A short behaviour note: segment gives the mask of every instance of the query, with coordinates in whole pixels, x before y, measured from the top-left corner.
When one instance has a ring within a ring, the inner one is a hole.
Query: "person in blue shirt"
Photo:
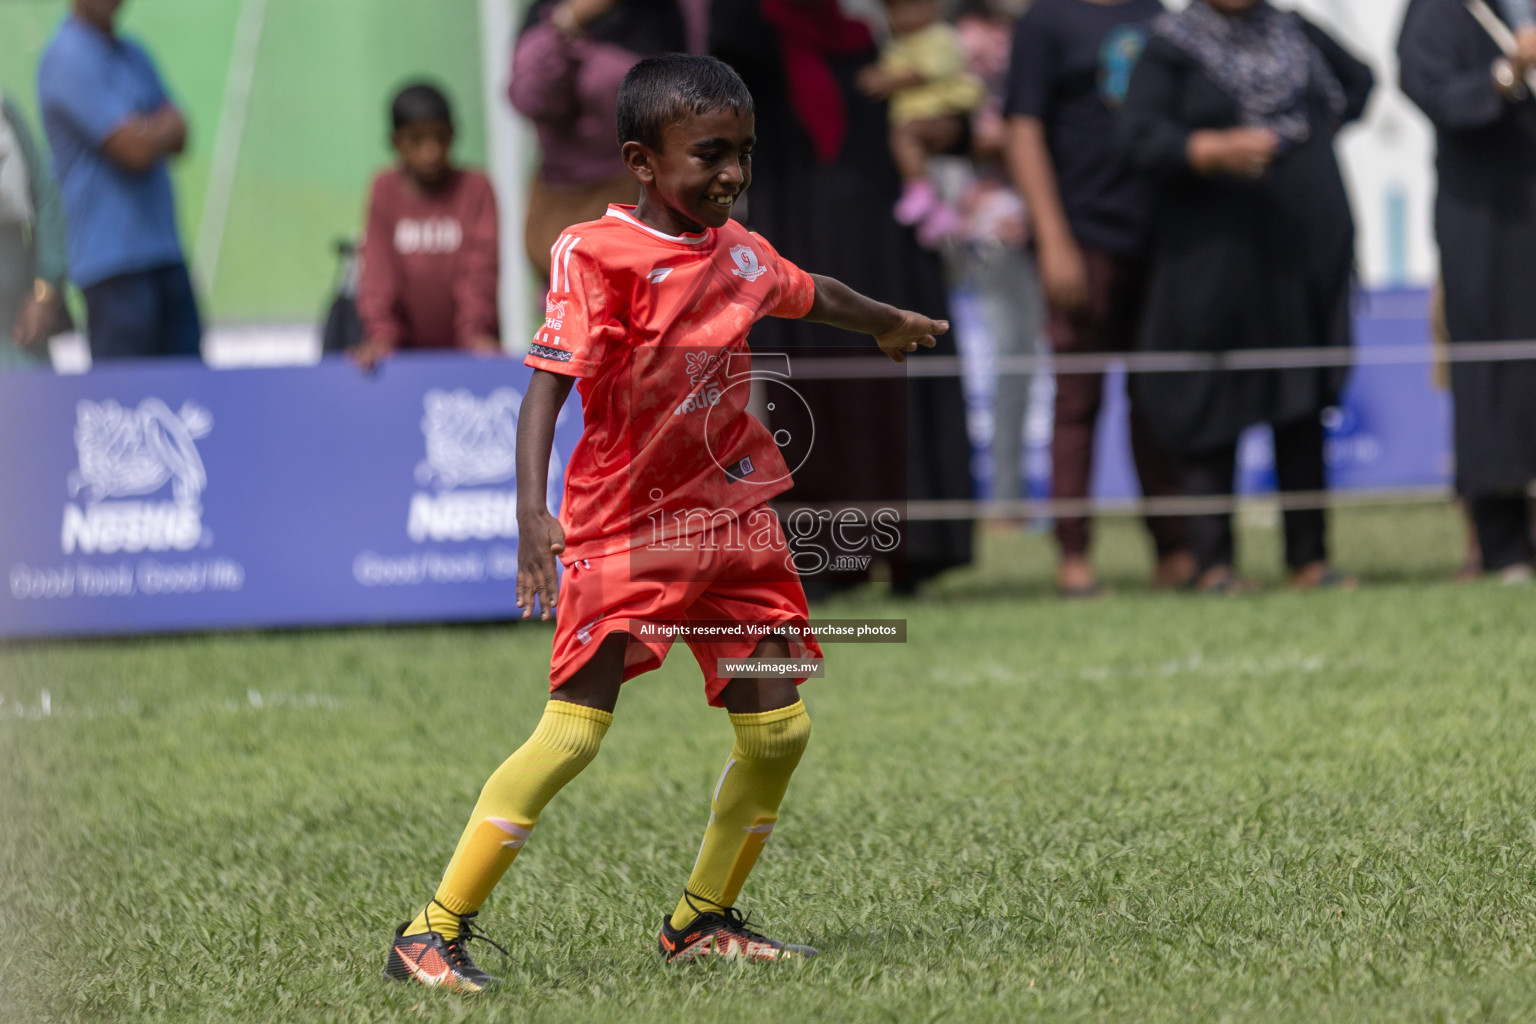
[[[136,42],[117,34],[114,23],[122,0],[73,0],[72,11],[49,42],[37,72],[39,99],[67,220],[67,254],[72,279],[85,295],[92,360],[165,355],[197,355],[200,349],[201,325],[178,234],[167,158],[185,151],[187,125],[170,98],[148,53]]]

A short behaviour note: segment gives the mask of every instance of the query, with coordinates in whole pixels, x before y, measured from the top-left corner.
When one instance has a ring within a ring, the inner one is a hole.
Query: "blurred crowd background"
[[[1269,424],[1277,488],[1297,498],[1284,512],[1284,556],[1293,586],[1354,587],[1327,546],[1325,423],[1344,390],[1356,321],[1367,291],[1422,288],[1425,322],[1450,348],[1443,374],[1455,396],[1455,490],[1468,519],[1468,572],[1524,583],[1534,574],[1529,488],[1536,475],[1536,361],[1458,359],[1456,344],[1536,339],[1536,265],[1536,19],[1527,0],[1366,0],[1269,4],[1254,0],[556,0],[334,0],[321,4],[284,0],[13,0],[0,9],[0,357],[8,368],[68,370],[119,357],[200,355],[219,365],[304,361],[343,349],[366,370],[405,347],[520,352],[538,321],[552,243],[564,227],[636,197],[614,145],[614,95],[625,70],[644,55],[675,50],[713,53],[740,71],[758,103],[759,153],[743,218],[792,260],[895,304],[958,321],[938,352],[990,370],[910,380],[905,478],[912,500],[991,503],[913,524],[899,589],[971,560],[974,518],[1015,529],[1031,491],[1029,438],[1044,437],[1060,594],[1098,596],[1087,511],[1105,402],[1129,409],[1121,425],[1143,495],[1165,501],[1146,515],[1155,585],[1241,593],[1229,505],[1244,430]],[[817,352],[849,343],[817,325],[765,321],[753,341]],[[879,388],[825,380],[850,438],[879,411]],[[835,479],[801,478],[799,500],[834,500],[857,474],[890,473],[878,459],[850,458]],[[1162,372],[1105,379],[1114,357],[1127,351],[1193,357]],[[1297,351],[1241,372],[1213,369],[1211,353]],[[974,473],[973,443],[988,453]]]

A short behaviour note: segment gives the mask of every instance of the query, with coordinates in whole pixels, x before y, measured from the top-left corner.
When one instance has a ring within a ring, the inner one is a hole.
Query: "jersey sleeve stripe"
[[[569,262],[571,253],[575,246],[581,242],[581,238],[576,236],[573,240],[571,245],[566,248],[562,256],[562,262],[561,275],[565,284],[565,290],[569,290],[570,286],[569,273]]]
[[[565,236],[560,236],[552,246],[550,252],[550,291],[554,292],[556,283],[555,279],[558,265],[558,256],[561,249],[565,242]]]
[[[568,236],[560,236],[551,251],[550,291],[555,292],[559,291],[559,257],[564,247],[568,244],[569,240]]]
[[[564,288],[561,281],[561,258],[564,252],[575,240],[570,236],[561,236],[557,241],[551,251],[551,291],[557,293],[564,292]]]

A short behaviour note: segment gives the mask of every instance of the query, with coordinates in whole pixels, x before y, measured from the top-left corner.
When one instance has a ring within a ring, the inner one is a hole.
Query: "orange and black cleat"
[[[467,992],[478,992],[500,981],[477,966],[468,955],[465,945],[471,938],[486,941],[506,955],[506,949],[471,929],[471,919],[475,914],[459,916],[459,935],[452,939],[446,939],[439,932],[433,931],[411,935],[402,934],[410,922],[403,923],[397,930],[388,958],[384,974],[388,980],[415,981],[427,986]]]
[[[745,918],[736,908],[727,908],[721,913],[711,912],[701,914],[685,928],[673,929],[669,916],[663,918],[663,926],[658,940],[659,952],[665,962],[672,963],[708,958],[740,959],[757,961],[805,959],[818,955],[818,951],[810,946],[788,944],[769,938],[749,928]]]

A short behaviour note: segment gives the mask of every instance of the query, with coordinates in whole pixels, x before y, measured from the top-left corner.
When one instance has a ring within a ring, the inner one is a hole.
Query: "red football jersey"
[[[810,311],[816,294],[811,276],[781,257],[765,240],[735,222],[694,235],[671,236],[647,227],[634,216],[634,207],[612,205],[603,218],[568,228],[554,245],[545,325],[537,334],[525,363],[532,367],[578,378],[585,420],[583,435],[569,460],[560,520],[566,533],[565,563],[671,539],[710,528],[714,512],[743,513],[791,487],[790,471],[768,430],[747,409],[752,370],[746,338],[752,325],[765,314],[798,319]]]

